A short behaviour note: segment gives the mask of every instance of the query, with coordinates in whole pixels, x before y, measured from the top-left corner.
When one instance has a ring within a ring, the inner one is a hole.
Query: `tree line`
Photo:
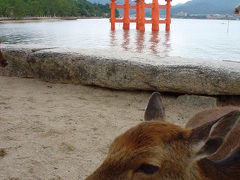
[[[110,10],[109,5],[93,4],[89,2],[86,0],[0,0],[0,16],[5,17],[12,17],[17,19],[21,19],[23,17],[62,17],[71,16],[98,17],[109,17],[110,15]],[[119,16],[119,12],[117,10],[115,15]]]

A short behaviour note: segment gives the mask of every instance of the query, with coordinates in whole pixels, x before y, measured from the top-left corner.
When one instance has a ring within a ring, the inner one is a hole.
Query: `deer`
[[[234,12],[235,14],[239,14],[240,8],[240,4],[235,8]]]
[[[207,110],[196,115],[188,122],[184,128],[166,121],[162,98],[160,93],[154,92],[150,98],[144,116],[145,121],[131,128],[114,139],[108,150],[107,156],[103,162],[86,180],[206,180],[232,180],[240,178],[240,142],[238,141],[237,145],[227,152],[226,156],[220,156],[220,159],[212,158],[223,146],[229,144],[225,141],[231,136],[235,136],[236,141],[239,140],[239,125],[240,113],[239,109],[234,107]],[[233,135],[232,132],[236,128],[235,132]]]
[[[198,113],[191,118],[186,124],[185,127],[188,128],[195,128],[203,125],[207,123],[215,120],[222,117],[227,114],[231,113],[233,111],[240,111],[240,107],[232,106],[226,106],[222,107],[218,107],[210,109],[208,109]],[[235,126],[229,133],[227,137],[225,139],[223,143],[215,153],[209,157],[207,158],[214,160],[218,160],[222,159],[228,155],[232,150],[233,148],[237,146],[240,141],[240,122],[235,125]]]
[[[8,64],[7,60],[6,59],[5,60],[1,51],[1,39],[0,41],[0,64],[2,67],[6,67]]]

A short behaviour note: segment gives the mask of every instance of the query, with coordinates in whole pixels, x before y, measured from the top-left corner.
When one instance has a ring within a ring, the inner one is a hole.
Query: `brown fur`
[[[187,174],[186,172],[191,167],[183,167],[182,162],[188,162],[192,152],[188,145],[184,142],[190,135],[190,130],[185,130],[175,125],[166,122],[158,121],[153,121],[151,122],[144,122],[135,127],[132,128],[123,134],[116,138],[110,147],[107,158],[104,162],[87,180],[106,180],[115,179],[117,180],[122,179],[126,180],[135,179],[144,179],[141,173],[132,173],[142,164],[152,164],[160,167],[161,171],[157,174],[152,177],[154,179],[161,174],[162,179],[189,179],[191,176],[191,179],[198,179],[194,176],[198,176],[197,166],[193,166],[191,170],[192,174]],[[183,177],[185,178],[179,178],[179,176]],[[172,163],[174,162],[180,162],[178,163]]]
[[[234,180],[238,180],[240,176],[240,143],[239,143],[232,152],[223,159],[218,161],[216,161],[214,162],[206,158],[199,161],[198,164],[201,168],[202,172],[204,175],[204,176],[209,178],[218,180],[220,179],[227,180],[229,179]]]
[[[239,179],[240,175],[240,145],[240,141],[237,147],[225,158],[223,160],[217,161],[216,162],[217,167],[227,175],[233,177],[231,178]]]
[[[216,162],[206,158],[218,149],[222,143],[225,137],[238,120],[240,116],[240,112],[235,109],[219,115],[212,113],[213,120],[211,119],[206,120],[204,115],[200,113],[198,117],[202,117],[203,121],[199,121],[197,126],[192,129],[188,128],[184,129],[176,125],[163,121],[146,121],[130,129],[115,139],[111,145],[107,156],[102,165],[91,175],[86,180],[160,180],[194,180],[217,179],[235,179],[235,176],[231,176],[226,170],[226,162],[231,166],[234,174],[238,174],[239,168],[237,163],[239,159],[238,151],[231,153],[222,161]],[[154,97],[159,96],[155,92],[150,99],[147,110],[151,107],[150,112],[154,109],[162,111],[164,109],[155,107],[160,105],[154,100],[150,100]],[[159,114],[159,118],[162,119],[161,115],[165,112],[152,113],[146,112],[148,113],[147,119],[156,119],[156,114]],[[221,112],[225,110],[216,110],[216,112]],[[192,124],[194,127],[194,123],[190,121],[188,124]],[[205,144],[200,146],[202,140]],[[199,119],[196,115],[193,119]],[[210,115],[212,111],[207,111]],[[146,171],[146,168],[151,171]]]
[[[239,14],[240,9],[240,5],[239,5],[235,8],[234,12],[235,14]]]
[[[199,127],[209,122],[212,122],[221,117],[231,112],[238,110],[240,111],[240,108],[238,107],[231,106],[227,106],[225,107],[219,107],[203,111],[197,114],[189,120],[187,124],[186,123],[186,128],[194,128]],[[219,160],[225,158],[236,146],[240,141],[240,122],[238,122],[238,124],[232,129],[227,138],[225,138],[225,140],[221,147],[220,147],[216,153],[215,153],[210,157],[209,158],[213,160]]]

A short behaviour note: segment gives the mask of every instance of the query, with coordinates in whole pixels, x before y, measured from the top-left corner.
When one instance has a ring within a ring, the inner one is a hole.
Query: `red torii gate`
[[[136,29],[140,30],[142,32],[146,31],[145,30],[145,24],[152,24],[152,31],[159,31],[159,24],[166,24],[166,31],[170,31],[171,18],[170,14],[171,8],[171,1],[173,0],[165,0],[167,4],[163,5],[159,5],[158,0],[153,0],[153,3],[149,4],[145,4],[145,0],[136,0],[136,4],[135,5],[131,5],[129,4],[129,0],[125,0],[125,3],[122,5],[118,5],[116,4],[116,0],[111,0],[110,9],[111,7],[111,16],[110,20],[111,24],[111,30],[115,30],[115,23],[123,23],[123,29],[128,30],[129,28],[130,23],[136,23]],[[145,8],[151,8],[152,10],[152,19],[150,20],[146,20],[145,17]],[[116,19],[115,14],[115,10],[117,9],[123,9],[123,19]],[[160,19],[159,14],[160,9],[166,9],[166,18],[163,20]],[[130,19],[129,14],[130,9],[136,9],[136,19]]]

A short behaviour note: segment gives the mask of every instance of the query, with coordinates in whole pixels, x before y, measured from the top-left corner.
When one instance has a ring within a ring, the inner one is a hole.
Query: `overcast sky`
[[[188,1],[191,1],[189,0],[172,0],[172,5],[175,5],[179,3],[184,3]],[[162,4],[165,4],[163,2],[166,0],[160,0],[158,1]],[[152,0],[145,0],[145,2],[150,3],[148,2],[152,2]]]

